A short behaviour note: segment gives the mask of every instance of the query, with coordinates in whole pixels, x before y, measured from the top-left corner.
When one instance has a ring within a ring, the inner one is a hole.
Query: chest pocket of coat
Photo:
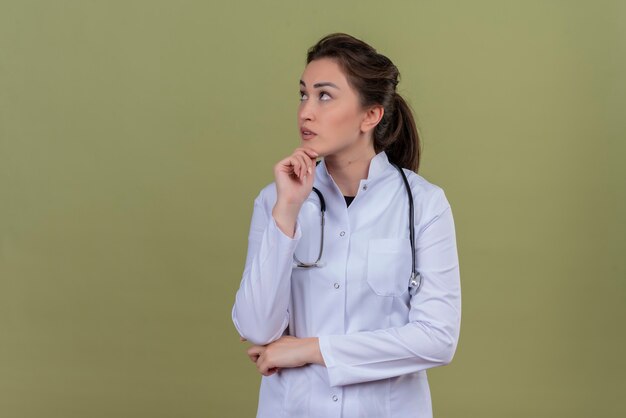
[[[366,280],[371,289],[379,296],[399,296],[408,290],[409,281],[412,268],[411,248],[409,238],[381,238],[379,239],[372,239],[368,241],[367,261]]]

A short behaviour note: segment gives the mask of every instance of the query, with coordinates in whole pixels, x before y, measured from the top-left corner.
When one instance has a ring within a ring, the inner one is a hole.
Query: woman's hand
[[[277,188],[277,201],[286,206],[292,205],[301,206],[311,192],[315,177],[316,159],[319,155],[315,150],[298,146],[291,155],[279,161],[274,167],[274,171]]]
[[[274,207],[272,211],[272,215],[280,229],[287,235],[293,238],[295,235],[295,227],[298,214],[303,203],[311,192],[314,182],[316,165],[315,159],[319,154],[311,149],[299,147],[289,156],[281,160],[275,165],[274,170],[276,180],[277,194],[277,199]]]
[[[308,338],[299,338],[292,336],[286,335],[269,344],[264,346],[254,345],[247,349],[247,353],[251,360],[256,363],[257,368],[262,375],[269,376],[277,372],[282,368],[303,366],[310,363],[315,363],[324,364],[319,348],[318,338],[314,337]]]

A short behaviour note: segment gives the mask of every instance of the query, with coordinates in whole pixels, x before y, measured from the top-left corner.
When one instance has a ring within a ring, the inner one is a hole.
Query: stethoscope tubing
[[[413,295],[417,293],[421,287],[422,281],[421,275],[416,270],[414,218],[414,208],[413,197],[407,177],[402,168],[392,162],[390,162],[401,174],[407,192],[409,203],[409,230],[411,250],[412,260],[412,271],[409,284],[410,292]],[[322,193],[315,186],[311,190],[316,193],[320,201],[321,215],[321,232],[320,251],[317,260],[312,263],[304,263],[297,259],[294,254],[294,258],[298,263],[298,267],[309,268],[323,265],[320,262],[322,255],[323,249],[324,229],[326,206],[325,200]],[[316,163],[318,166],[321,160]]]

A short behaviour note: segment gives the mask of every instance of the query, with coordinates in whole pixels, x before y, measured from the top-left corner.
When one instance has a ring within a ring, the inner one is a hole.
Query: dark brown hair
[[[396,90],[400,75],[398,69],[389,58],[379,53],[370,45],[348,34],[338,32],[326,35],[307,51],[307,64],[316,59],[325,58],[330,58],[336,61],[345,74],[348,82],[359,94],[361,107],[364,109],[373,105],[381,105],[384,109],[383,117],[374,129],[373,138],[375,152],[386,151],[390,161],[418,173],[421,151],[420,139],[411,108],[408,104]]]

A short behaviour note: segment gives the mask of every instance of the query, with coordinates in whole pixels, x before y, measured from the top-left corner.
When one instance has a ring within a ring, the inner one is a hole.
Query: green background
[[[328,32],[344,31],[362,39],[393,60],[402,74],[398,88],[413,108],[425,148],[420,174],[444,189],[455,214],[463,296],[462,332],[452,364],[429,371],[435,417],[625,417],[626,365],[626,269],[625,264],[626,158],[626,7],[624,1],[426,1],[398,2],[276,1],[219,3],[204,1],[1,1],[0,13],[0,417],[254,417],[260,378],[232,324],[230,312],[243,270],[253,198],[273,177],[272,166],[299,144],[296,113],[307,48]]]

